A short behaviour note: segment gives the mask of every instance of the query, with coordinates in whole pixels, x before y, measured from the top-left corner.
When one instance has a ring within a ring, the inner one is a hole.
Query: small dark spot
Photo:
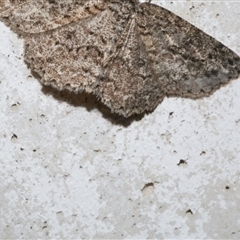
[[[15,134],[13,134],[11,138],[11,140],[16,139],[18,139],[17,135]]]
[[[69,17],[71,16],[67,15],[62,16],[66,19],[71,18]]]
[[[234,62],[240,62],[240,58],[238,57],[234,57]]]
[[[101,34],[100,38],[103,44],[106,45],[107,43],[107,42],[103,36]]]
[[[53,59],[52,57],[48,57],[46,60],[46,62],[50,63],[54,60]]]
[[[66,37],[66,39],[72,39],[72,33],[68,33]]]
[[[150,182],[150,183],[145,184],[143,188],[141,190],[144,195],[151,195],[153,193],[154,189],[154,183]]]
[[[142,59],[141,58],[138,62],[138,66],[141,67],[145,65],[145,61]]]
[[[213,69],[212,68],[211,73],[212,75],[217,76],[218,75],[218,71]]]
[[[227,190],[231,188],[228,186],[226,186],[225,189],[227,189]]]
[[[90,71],[88,69],[83,67],[82,70],[86,73]],[[84,57],[85,59],[87,58],[85,57]]]
[[[21,104],[18,102],[13,104],[12,103],[11,107],[14,108],[18,106],[19,105]]]
[[[196,7],[192,6],[188,9],[191,10],[195,8]]]
[[[92,151],[96,152],[101,152],[101,150],[99,149],[96,149]]]
[[[36,152],[36,149],[33,149],[33,152]]]
[[[119,44],[119,46],[118,44],[116,49],[118,50],[122,48],[122,45]]]
[[[142,190],[148,187],[150,187],[154,186],[154,183],[150,182],[150,183],[145,184]]]
[[[185,212],[188,213],[193,214],[193,213],[191,209],[189,209]]]
[[[104,55],[99,51],[97,51],[97,53],[98,57],[102,57]]]
[[[68,48],[68,51],[71,52],[73,51],[73,48]]]
[[[187,164],[186,160],[180,159],[179,163],[177,164],[178,166],[182,164]]]
[[[211,59],[212,59],[212,55],[213,54],[209,53],[208,58]]]
[[[202,155],[206,154],[205,150],[204,152],[203,150],[200,154],[201,157]]]
[[[234,64],[232,59],[229,58],[228,61],[229,64],[232,65]]]

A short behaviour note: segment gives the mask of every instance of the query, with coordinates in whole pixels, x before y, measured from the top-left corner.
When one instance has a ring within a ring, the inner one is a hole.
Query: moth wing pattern
[[[68,89],[75,92],[84,91],[97,93],[96,86],[103,73],[103,63],[112,53],[114,51],[115,43],[118,39],[125,25],[124,20],[113,26],[108,24],[111,21],[113,21],[113,15],[111,10],[108,8],[103,11],[100,11],[91,17],[86,17],[80,21],[76,21],[48,32],[27,36],[25,39],[25,60],[29,63],[32,70],[40,75],[40,80],[43,84],[52,86],[60,90]],[[118,18],[114,20],[118,23]]]
[[[145,50],[144,44],[139,35],[139,31],[136,31],[137,23],[133,18],[126,28],[126,32],[122,33],[123,38],[118,41],[115,54],[110,58],[104,73],[104,79],[99,82],[99,96],[107,106],[114,110],[113,111],[125,116],[141,113],[145,111],[150,111],[156,107],[158,103],[162,101],[164,97],[164,93],[159,82],[151,68],[151,64],[148,60],[147,52]],[[128,37],[124,36],[128,35]]]
[[[240,73],[240,57],[221,43],[181,18],[165,9],[151,4],[144,3],[140,5],[141,12],[138,16],[138,21],[140,26],[139,30],[147,52],[148,57],[152,64],[152,68],[167,95],[181,96],[182,97],[197,98],[207,96],[228,82],[232,79],[236,79]]]
[[[141,3],[137,0],[47,0],[0,0],[0,20],[6,23],[14,31],[25,39],[25,60],[29,65],[32,71],[38,74],[41,82],[45,85],[50,85],[59,90],[67,89],[76,92],[84,91],[93,93],[114,112],[127,117],[136,114],[152,111],[162,101],[165,96],[177,96],[193,98],[208,96],[223,85],[240,75],[240,58],[235,53],[213,38],[179,17],[165,9],[148,2]]]
[[[0,18],[4,20],[14,31],[20,34],[27,33],[39,33],[55,29],[79,20],[84,19],[91,16],[96,14],[107,6],[106,4],[107,0],[93,0],[89,1],[83,0],[20,0],[1,0],[0,5]]]

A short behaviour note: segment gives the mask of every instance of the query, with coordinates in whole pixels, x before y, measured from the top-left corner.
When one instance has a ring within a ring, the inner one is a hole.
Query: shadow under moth
[[[114,112],[127,117],[136,114],[152,111],[167,96],[175,96],[191,98],[195,99],[209,95],[231,80],[237,78],[240,74],[240,59],[238,55],[216,40],[184,20],[167,10],[149,2],[141,3],[137,0],[4,0],[0,0],[0,20],[4,22],[15,32],[25,40],[25,47],[24,58],[33,72],[37,73],[42,84],[51,86],[59,90],[68,90],[76,93],[84,91],[94,94]]]

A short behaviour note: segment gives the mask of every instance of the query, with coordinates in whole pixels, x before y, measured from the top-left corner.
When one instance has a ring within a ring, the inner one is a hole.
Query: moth
[[[0,20],[9,25],[12,30],[25,40],[25,48],[24,59],[33,72],[37,73],[42,84],[51,86],[59,90],[68,90],[77,93],[84,91],[95,95],[114,112],[127,117],[137,114],[153,111],[160,102],[167,96],[177,96],[195,99],[209,95],[231,80],[237,78],[240,74],[240,59],[238,55],[216,40],[174,14],[163,8],[148,2],[141,3],[137,0],[4,0],[0,0]]]

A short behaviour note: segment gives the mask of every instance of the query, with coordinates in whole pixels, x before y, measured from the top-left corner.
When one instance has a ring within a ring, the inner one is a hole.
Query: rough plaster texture
[[[0,23],[0,183],[0,238],[69,238],[143,239],[150,238],[189,238],[240,239],[240,79],[234,81],[210,97],[199,100],[168,98],[152,113],[142,118],[129,120],[113,115],[92,96],[84,94],[78,96],[67,93],[59,93],[49,88],[43,88],[31,74],[23,62],[23,41]],[[216,38],[240,55],[240,3],[214,2],[167,2],[153,1],[171,10]]]

